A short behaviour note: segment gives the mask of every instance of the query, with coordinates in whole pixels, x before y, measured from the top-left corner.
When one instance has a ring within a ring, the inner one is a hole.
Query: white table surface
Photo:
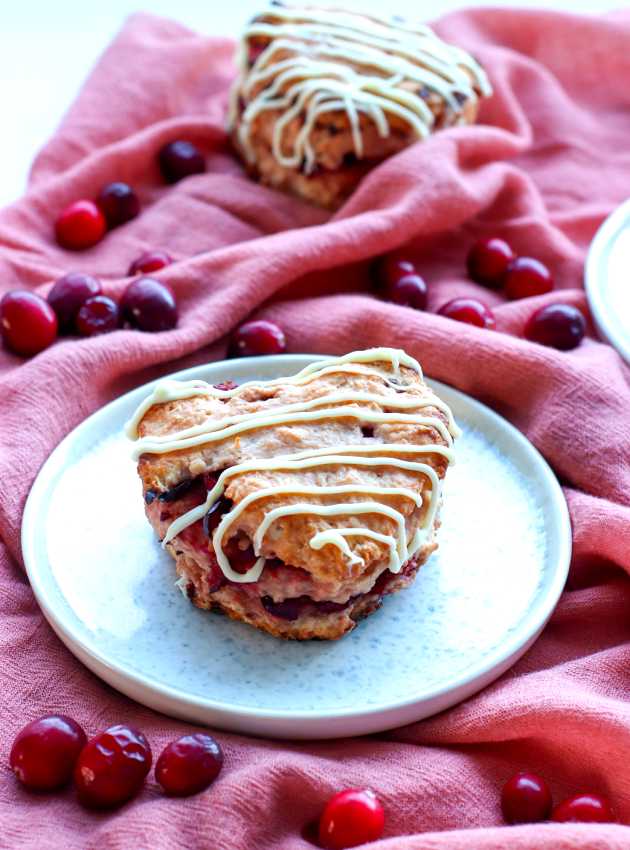
[[[29,167],[34,155],[52,133],[96,60],[129,14],[142,10],[176,18],[186,25],[211,35],[237,34],[245,21],[261,7],[263,0],[233,0],[226,2],[203,0],[108,0],[101,2],[78,0],[19,0],[0,4],[0,91],[2,95],[2,131],[0,135],[0,207],[19,197],[24,188]],[[542,0],[494,0],[492,6],[550,7],[573,12],[595,13],[618,7],[621,3],[608,0],[556,0],[543,4]],[[412,18],[427,13],[432,18],[455,9],[478,4],[461,0],[436,0],[424,6],[416,0],[393,0],[386,8]],[[383,11],[383,0],[340,0],[340,5],[357,5],[364,10]]]

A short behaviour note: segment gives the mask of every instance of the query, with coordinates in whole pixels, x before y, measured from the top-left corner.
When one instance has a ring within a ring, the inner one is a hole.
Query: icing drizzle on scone
[[[341,445],[267,458],[253,459],[229,467],[222,472],[203,503],[184,513],[171,523],[163,540],[164,546],[189,526],[203,518],[223,495],[229,479],[244,473],[266,470],[310,470],[329,466],[391,467],[414,472],[426,477],[430,484],[429,503],[422,523],[411,540],[407,540],[405,517],[399,510],[376,500],[376,496],[396,496],[413,501],[417,508],[422,508],[423,496],[408,487],[362,486],[354,483],[331,486],[299,485],[261,489],[247,495],[223,516],[214,533],[212,540],[217,561],[225,576],[233,582],[253,582],[260,579],[266,559],[261,553],[264,538],[271,525],[282,517],[298,514],[326,516],[380,514],[394,522],[396,535],[387,535],[362,526],[335,527],[315,534],[308,543],[314,550],[333,544],[345,556],[349,565],[363,562],[349,547],[348,538],[364,537],[383,543],[390,551],[389,570],[396,574],[421,547],[432,530],[440,498],[441,481],[432,465],[422,462],[422,456],[440,454],[448,463],[453,461],[452,442],[459,432],[448,406],[432,393],[422,397],[405,398],[391,397],[368,392],[346,391],[332,393],[309,400],[210,421],[164,436],[151,436],[138,439],[134,452],[135,459],[144,454],[164,454],[224,440],[246,431],[299,422],[351,418],[370,423],[401,423],[430,427],[438,433],[444,443],[385,443]],[[170,380],[158,383],[153,392],[139,407],[127,426],[127,435],[137,440],[139,423],[153,405],[200,395],[228,399],[251,387],[269,386],[277,383],[301,385],[327,374],[349,372],[376,375],[404,396],[404,387],[396,378],[402,365],[422,376],[419,364],[402,350],[375,348],[313,363],[291,378],[247,382],[231,390],[220,390],[200,380],[184,382]],[[265,513],[252,541],[257,561],[245,574],[233,570],[222,546],[227,533],[241,514],[257,501],[283,494],[305,496],[305,501],[275,508]],[[366,496],[364,500],[326,504],[308,501],[309,496],[341,496],[348,494]],[[446,420],[426,412],[424,408],[438,409]],[[385,405],[388,411],[376,410],[359,404]],[[391,370],[380,369],[378,363],[389,363]]]
[[[273,131],[272,154],[278,163],[287,168],[300,168],[308,175],[315,166],[315,154],[309,138],[320,116],[338,111],[346,114],[351,128],[356,158],[362,159],[364,154],[361,126],[361,115],[374,123],[381,138],[390,136],[392,117],[402,120],[418,138],[425,138],[433,128],[436,117],[419,92],[425,91],[437,95],[446,104],[450,118],[448,124],[462,123],[462,103],[491,94],[491,87],[481,66],[464,50],[444,42],[427,26],[409,24],[397,18],[388,18],[341,9],[273,5],[250,22],[243,35],[238,54],[239,76],[232,90],[228,123],[230,131],[237,128],[238,140],[250,164],[256,160],[249,135],[256,118],[267,110],[281,111]],[[263,38],[268,44],[252,62],[249,45]],[[296,119],[302,120],[298,134],[287,132]],[[294,143],[287,151],[286,139],[290,134]]]

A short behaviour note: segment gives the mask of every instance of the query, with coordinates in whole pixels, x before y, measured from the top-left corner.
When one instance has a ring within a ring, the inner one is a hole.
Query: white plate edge
[[[627,200],[614,210],[599,227],[589,247],[585,264],[584,275],[585,290],[595,325],[601,337],[616,349],[626,362],[630,364],[630,341],[618,327],[615,321],[610,319],[611,313],[603,296],[604,287],[600,283],[602,276],[602,269],[614,238],[623,228],[623,224],[630,224],[630,200]]]

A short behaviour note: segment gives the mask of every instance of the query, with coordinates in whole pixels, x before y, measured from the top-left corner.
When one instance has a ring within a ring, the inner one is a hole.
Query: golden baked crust
[[[138,424],[138,435],[150,450],[139,456],[138,470],[143,486],[147,517],[173,557],[180,580],[195,605],[223,612],[275,635],[299,639],[339,637],[380,604],[380,598],[411,583],[416,570],[436,547],[434,533],[437,523],[434,484],[447,472],[450,419],[447,411],[414,369],[403,365],[398,371],[386,361],[377,364],[355,362],[338,371],[325,369],[301,383],[290,379],[247,385],[223,397],[203,391],[190,397],[152,403]],[[216,516],[234,513],[220,547],[231,562],[251,550],[257,533],[272,510],[283,513],[269,525],[255,554],[267,559],[261,575],[256,581],[235,582],[218,566],[214,530],[197,519],[168,540],[170,525],[201,505],[223,470],[229,470]],[[391,573],[392,541],[399,538],[401,521],[407,542],[426,532],[402,571]],[[347,550],[331,542],[315,549],[313,539],[351,528]],[[238,422],[248,429],[205,443],[214,429],[231,427]],[[198,445],[172,450],[182,433],[201,434]],[[296,617],[275,616],[278,606],[301,599]],[[315,457],[319,452],[320,464],[302,467],[293,465],[294,455]],[[423,463],[433,476],[408,466],[409,459]],[[230,472],[235,466],[251,462],[259,468]],[[168,440],[165,452],[155,453],[156,440]],[[368,502],[377,508],[353,513]],[[278,419],[256,425],[261,416]],[[304,410],[318,417],[305,420]],[[372,537],[360,531],[367,526]]]
[[[463,51],[441,42],[430,30],[361,14],[357,11],[334,10],[312,7],[271,7],[254,18],[245,30],[241,47],[240,75],[233,89],[229,125],[233,145],[245,163],[250,175],[270,186],[286,190],[324,207],[336,209],[351,193],[363,176],[375,165],[432,132],[458,124],[470,124],[476,120],[480,98],[492,91],[481,67]],[[310,116],[309,109],[316,100],[317,115]]]
[[[138,467],[144,490],[162,493],[201,474],[225,469],[250,459],[265,458],[329,446],[354,445],[365,442],[360,421],[352,417],[310,423],[284,424],[244,433],[232,438],[185,451],[141,457]],[[206,395],[154,406],[140,423],[139,432],[142,437],[172,434],[210,420],[218,422],[229,417],[266,411],[300,401],[308,401],[342,391],[368,392],[382,399],[381,409],[387,409],[388,400],[396,402],[400,396],[395,389],[360,365],[355,375],[345,373],[325,375],[301,386],[288,383],[252,387],[224,402]],[[354,546],[357,555],[364,559],[364,566],[348,565],[340,550],[332,545],[316,552],[308,544],[316,533],[332,527],[348,525],[348,517],[330,518],[298,514],[284,518],[265,539],[262,551],[266,557],[274,557],[312,573],[319,581],[356,579],[375,564],[382,566],[389,556],[385,544],[360,539]],[[369,469],[341,465],[317,470],[271,470],[240,474],[229,481],[226,494],[236,505],[255,490],[297,485],[333,485],[356,484],[410,488],[422,495],[430,485],[423,475],[391,467]],[[444,438],[432,425],[420,426],[396,422],[373,426],[373,436],[366,438],[384,443],[446,444]],[[280,505],[303,501],[304,497],[282,495],[261,500],[243,514],[231,529],[234,536],[241,533],[251,539],[264,513]],[[415,511],[409,500],[399,496],[376,497],[406,515],[408,534],[412,535],[424,518],[426,507]],[[406,397],[428,398],[433,395],[417,375],[409,369],[402,369],[403,378],[407,383]],[[370,519],[370,529],[390,535],[395,531],[392,520],[376,515]],[[441,455],[426,457],[441,478],[448,465]],[[426,407],[423,412],[447,424],[446,414],[434,407]],[[309,494],[308,501],[329,504],[333,499]],[[349,495],[347,501],[365,501],[362,495]],[[351,406],[374,409],[374,404],[355,404]]]

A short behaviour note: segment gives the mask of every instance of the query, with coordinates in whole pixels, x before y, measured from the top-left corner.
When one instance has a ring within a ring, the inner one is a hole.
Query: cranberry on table
[[[158,162],[164,180],[168,183],[174,183],[188,176],[205,172],[206,168],[205,158],[194,144],[188,141],[182,140],[177,140],[163,146],[158,153]]]
[[[173,259],[166,251],[160,250],[152,250],[143,253],[135,260],[131,264],[128,271],[128,275],[134,275],[139,273],[146,274],[157,271],[173,263]]]
[[[32,356],[42,351],[54,342],[57,336],[58,322],[54,311],[47,301],[40,296],[29,291],[15,290],[6,293],[0,302],[0,334],[6,347],[15,353],[24,356]]]
[[[548,819],[552,808],[552,798],[550,790],[545,780],[536,774],[527,772],[519,772],[509,779],[504,785],[501,795],[501,807],[504,819],[510,824],[529,823],[539,822]]]
[[[102,290],[100,282],[93,276],[79,272],[70,272],[57,280],[47,295],[48,302],[55,312],[59,323],[59,332],[72,332],[74,328],[74,323],[79,310],[87,299],[101,294]]]
[[[467,258],[467,268],[469,277],[477,283],[494,288],[498,288],[502,285],[508,265],[515,259],[515,255],[509,244],[500,238],[487,238],[476,241],[470,249]]]
[[[79,800],[83,805],[93,808],[111,808],[122,804],[137,794],[141,788],[151,766],[152,756],[149,744],[142,732],[131,727],[123,725],[115,725],[100,733],[88,741],[80,753],[74,771],[74,780]]]
[[[158,759],[155,769],[155,778],[167,794],[173,796],[188,796],[204,790],[216,779],[223,765],[223,752],[217,741],[209,735],[201,733],[194,733],[180,738],[167,745]]]
[[[493,313],[486,305],[474,298],[462,297],[453,299],[445,304],[438,310],[438,314],[452,319],[482,328],[490,329],[494,329],[496,325]]]
[[[386,290],[393,285],[402,277],[417,274],[417,269],[412,261],[397,254],[389,254],[379,258],[375,265],[376,282],[380,287]]]
[[[109,228],[117,227],[138,216],[140,209],[140,202],[134,190],[127,184],[123,182],[112,182],[102,188],[96,200],[98,206],[102,212]]]
[[[105,218],[99,207],[91,200],[79,200],[66,207],[58,217],[55,225],[56,237],[58,244],[66,249],[77,250],[85,249],[95,245],[104,237],[107,227]]]
[[[120,308],[123,318],[134,327],[144,331],[155,332],[169,330],[176,326],[178,318],[178,311],[174,296],[169,287],[151,277],[142,277],[130,283],[124,292],[120,304]]]
[[[508,266],[505,272],[504,285],[506,296],[513,300],[545,294],[553,289],[554,282],[550,271],[543,263],[533,258],[525,257],[516,257]]]
[[[572,305],[566,304],[552,304],[541,308],[534,312],[525,326],[524,334],[527,339],[534,342],[561,350],[569,350],[578,346],[584,337],[586,329],[586,321],[581,311]]]
[[[594,823],[603,823],[614,822],[615,818],[609,802],[603,797],[596,794],[585,793],[573,796],[559,803],[554,809],[551,817],[552,821],[559,822]]]
[[[118,328],[120,324],[119,309],[115,301],[106,296],[98,295],[87,300],[81,307],[77,316],[76,325],[78,333],[83,336],[93,336],[109,332]]]
[[[30,790],[47,791],[62,787],[68,783],[72,777],[74,767],[80,752],[87,740],[84,731],[76,721],[64,715],[47,715],[31,722],[20,731],[12,746],[9,762],[11,768],[20,782]]]
[[[286,342],[283,330],[274,323],[264,320],[253,320],[245,323],[235,330],[230,345],[230,356],[247,356],[266,355],[282,353],[286,350]]]
[[[329,800],[321,816],[319,824],[319,840],[321,845],[328,850],[342,850],[380,839],[384,828],[384,809],[371,789],[349,789],[338,793]]]
[[[425,310],[427,301],[427,285],[423,278],[416,274],[410,274],[401,277],[396,281],[388,286],[386,293],[386,297],[392,302],[399,305],[406,306],[419,310]]]

